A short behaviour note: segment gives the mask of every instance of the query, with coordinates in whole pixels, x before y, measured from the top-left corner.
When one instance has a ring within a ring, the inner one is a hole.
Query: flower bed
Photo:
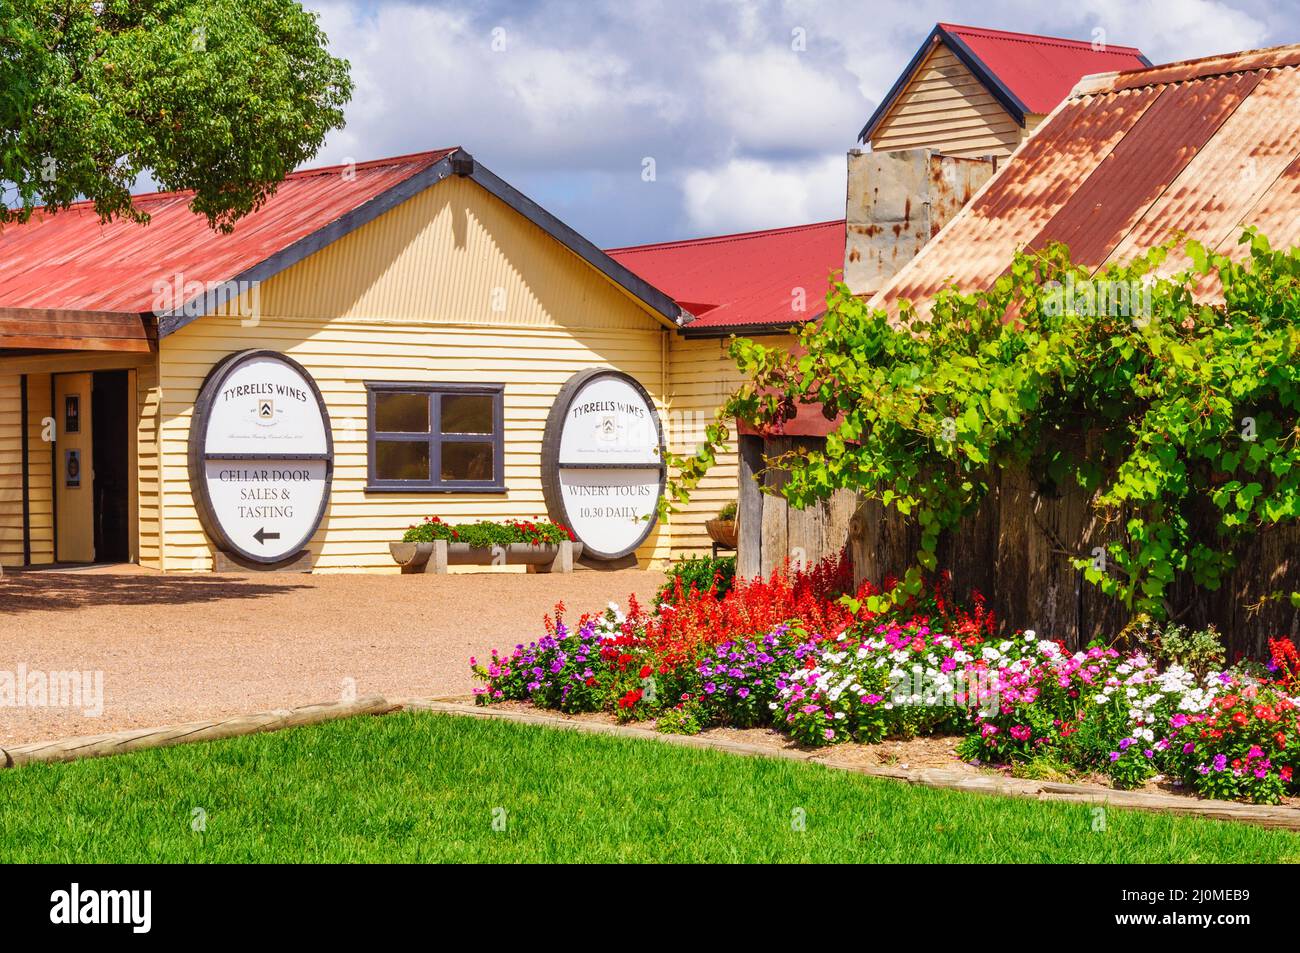
[[[507,520],[502,522],[481,521],[473,523],[449,524],[435,515],[407,528],[401,542],[412,543],[440,540],[462,543],[472,547],[498,547],[512,544],[553,545],[568,541],[574,541],[575,537],[565,526],[548,521]]]
[[[615,605],[570,625],[560,604],[542,640],[470,665],[486,685],[476,691],[482,703],[519,699],[566,712],[609,711],[621,720],[657,719],[660,730],[692,734],[710,726],[771,727],[809,746],[933,735],[959,735],[958,754],[977,765],[1045,761],[1076,772],[1103,773],[1118,787],[1131,788],[1163,775],[1206,797],[1273,803],[1296,791],[1295,753],[1300,740],[1300,658],[1290,640],[1273,640],[1269,670],[1245,664],[1197,675],[1175,662],[1161,665],[1141,651],[1096,645],[1075,654],[1031,631],[998,638],[994,618],[977,597],[969,609],[952,605],[940,584],[898,610],[875,616],[863,607],[874,590],[865,585],[851,598],[840,597],[850,586],[847,562],[831,560],[807,572],[779,572],[765,580],[738,580],[728,592],[677,585],[655,613],[646,613],[633,600],[626,615]]]

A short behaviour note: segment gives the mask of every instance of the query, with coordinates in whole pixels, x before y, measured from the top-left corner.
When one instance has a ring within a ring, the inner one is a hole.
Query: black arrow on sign
[[[257,532],[252,535],[254,539],[261,544],[264,544],[266,540],[278,540],[281,534],[277,532],[268,532],[264,528],[260,528]]]

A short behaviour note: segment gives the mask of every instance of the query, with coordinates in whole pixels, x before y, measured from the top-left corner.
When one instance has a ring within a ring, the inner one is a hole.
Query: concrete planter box
[[[568,541],[557,544],[534,545],[522,543],[493,547],[475,547],[465,543],[438,540],[431,542],[410,543],[402,542],[390,543],[390,552],[404,574],[423,573],[445,573],[448,565],[526,565],[529,572],[571,572],[574,564],[582,553],[582,544]]]

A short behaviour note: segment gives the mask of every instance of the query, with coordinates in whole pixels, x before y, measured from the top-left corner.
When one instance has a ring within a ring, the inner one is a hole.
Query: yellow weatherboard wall
[[[545,516],[540,480],[540,450],[546,415],[563,382],[582,369],[605,365],[631,374],[651,393],[662,416],[668,411],[667,362],[670,330],[653,312],[530,221],[469,180],[452,178],[424,191],[260,285],[257,317],[205,316],[161,339],[158,358],[161,505],[162,569],[204,571],[213,568],[213,549],[199,522],[189,484],[187,453],[192,407],[208,371],[227,353],[263,347],[289,354],[312,374],[327,404],[335,443],[334,479],[326,515],[310,544],[315,570],[397,571],[387,546],[426,514],[454,521]],[[367,493],[367,418],[365,380],[504,383],[506,493]],[[669,556],[669,529],[661,524],[636,553],[642,566],[662,562]],[[150,402],[139,399],[143,418]]]
[[[731,338],[696,338],[673,336],[669,356],[669,382],[672,396],[670,417],[673,425],[666,436],[670,451],[680,454],[690,453],[703,439],[705,426],[714,421],[716,411],[743,381],[743,376],[729,354]],[[715,517],[723,504],[737,499],[738,462],[736,453],[735,426],[731,420],[732,439],[692,494],[689,502],[680,506],[671,521],[672,552],[687,555],[709,553],[712,543],[704,524]],[[763,345],[788,349],[796,339],[788,333],[762,335],[756,339]]]
[[[140,478],[132,483],[127,509],[131,516],[128,549],[143,565],[160,568],[150,552],[156,553],[158,536],[156,503],[147,478],[150,468],[154,421],[145,413],[147,399],[156,399],[156,356],[87,352],[68,354],[55,352],[47,354],[36,353],[0,358],[0,566],[17,567],[23,564],[21,449],[22,442],[21,377],[27,375],[27,408],[29,524],[31,565],[48,565],[54,561],[54,470],[50,439],[58,423],[51,402],[51,375],[121,369],[134,372],[136,383],[135,446],[127,449]]]

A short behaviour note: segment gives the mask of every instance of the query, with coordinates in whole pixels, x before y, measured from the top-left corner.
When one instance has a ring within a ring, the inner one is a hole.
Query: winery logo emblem
[[[274,415],[274,410],[273,401],[268,399],[263,399],[258,401],[258,419],[267,420],[273,419]]]

